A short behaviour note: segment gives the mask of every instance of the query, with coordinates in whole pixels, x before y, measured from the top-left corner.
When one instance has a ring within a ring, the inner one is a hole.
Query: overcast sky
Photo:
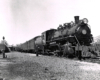
[[[11,45],[11,44],[15,45],[16,44],[22,43],[38,35],[41,35],[42,32],[47,30],[51,28],[56,28],[60,25],[58,24],[64,24],[62,23],[74,21],[74,17],[75,15],[79,15],[81,20],[83,18],[88,18],[90,26],[91,26],[92,33],[94,37],[100,35],[100,10],[100,4],[99,0],[0,0],[0,39],[1,41],[3,36],[5,36],[6,41]]]

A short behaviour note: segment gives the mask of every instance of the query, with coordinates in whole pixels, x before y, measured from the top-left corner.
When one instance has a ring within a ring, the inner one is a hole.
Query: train
[[[63,25],[60,25],[56,28],[58,29],[50,29],[43,32],[42,32],[40,36],[37,36],[28,41],[17,46],[17,49],[22,52],[32,52],[37,54],[50,55],[62,56],[71,57],[77,57],[79,59],[87,57],[90,57],[94,55],[90,53],[91,49],[90,47],[89,49],[89,47],[93,41],[93,35],[91,33],[91,29],[89,24],[88,23],[88,19],[86,18],[80,19],[80,16],[74,16],[74,20],[76,21],[72,21],[68,23],[64,23]],[[85,48],[88,47],[88,49]]]

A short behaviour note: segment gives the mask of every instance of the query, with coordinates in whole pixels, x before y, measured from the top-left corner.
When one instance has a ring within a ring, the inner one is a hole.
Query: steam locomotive
[[[86,46],[90,46],[93,41],[93,37],[91,33],[91,30],[88,24],[88,19],[86,18],[80,20],[79,17],[80,16],[76,16],[74,17],[75,21],[76,22],[71,21],[70,23],[65,23],[62,25],[58,25],[60,26],[56,29],[51,29],[46,31],[41,34],[41,36],[38,36],[20,45],[20,48],[25,51],[26,49],[26,51],[30,51],[34,50],[34,52],[44,54],[49,54],[47,55],[53,54],[59,56],[75,56],[79,58],[80,59],[82,57],[90,57],[91,55],[91,53],[85,53],[85,51],[84,51]]]

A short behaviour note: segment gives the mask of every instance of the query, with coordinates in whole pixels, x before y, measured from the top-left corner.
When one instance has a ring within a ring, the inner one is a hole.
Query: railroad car
[[[28,52],[33,53],[34,51],[34,38],[28,41]]]
[[[41,47],[42,41],[42,37],[41,36],[37,36],[31,39],[32,40],[26,41],[26,42],[21,44],[18,46],[17,47],[18,50],[22,52],[25,52],[34,53],[38,50],[39,51],[40,50],[41,52],[42,48],[42,45]]]

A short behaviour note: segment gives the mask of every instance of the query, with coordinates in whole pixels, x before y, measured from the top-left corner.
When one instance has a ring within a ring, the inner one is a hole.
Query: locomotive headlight
[[[82,34],[86,34],[88,32],[86,30],[82,30]]]
[[[88,19],[86,18],[84,18],[83,21],[85,24],[88,23]]]

